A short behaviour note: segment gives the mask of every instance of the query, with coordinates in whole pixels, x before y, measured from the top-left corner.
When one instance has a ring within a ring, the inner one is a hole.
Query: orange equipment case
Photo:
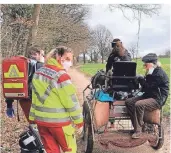
[[[13,57],[7,58],[2,61],[2,80],[3,94],[5,98],[20,99],[27,98],[29,97],[28,88],[28,77],[29,61],[27,58],[20,56],[15,56]]]

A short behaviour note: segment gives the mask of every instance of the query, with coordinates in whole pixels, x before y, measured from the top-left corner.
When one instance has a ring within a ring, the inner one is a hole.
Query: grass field
[[[93,76],[98,70],[103,69],[105,70],[105,64],[94,64],[88,63],[90,64],[85,64],[80,67],[80,70],[84,73],[88,75]],[[162,58],[158,60],[162,63],[162,67],[166,72],[169,78],[170,78],[170,58]],[[145,70],[143,68],[143,64],[141,60],[138,60],[137,63],[137,74],[141,74],[143,75],[145,74]],[[170,94],[169,97],[166,104],[165,103],[164,110],[164,115],[169,115],[170,113]]]

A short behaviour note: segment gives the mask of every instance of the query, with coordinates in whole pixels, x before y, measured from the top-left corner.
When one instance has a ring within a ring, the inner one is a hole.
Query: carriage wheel
[[[152,147],[153,148],[157,150],[161,148],[162,148],[162,147],[164,143],[164,130],[161,124],[160,126],[156,125],[155,125],[154,129],[155,133],[156,137],[157,135],[156,141],[151,143],[149,140],[149,142]]]
[[[92,153],[93,149],[94,142],[93,140],[92,129],[91,120],[90,111],[88,106],[87,103],[84,103],[83,108],[84,124],[84,132],[83,136],[84,146],[84,152],[87,153]]]

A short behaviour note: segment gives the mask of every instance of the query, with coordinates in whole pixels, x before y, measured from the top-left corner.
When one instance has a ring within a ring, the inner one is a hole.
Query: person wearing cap
[[[116,38],[117,39],[114,39],[112,43],[112,47],[113,49],[111,54],[109,55],[106,66],[106,73],[111,69],[114,62],[117,61],[130,61],[132,60],[131,55],[124,47],[120,39]]]
[[[142,96],[130,98],[125,101],[126,106],[132,122],[134,129],[134,133],[131,138],[138,138],[141,136],[142,132],[142,128],[144,125],[143,119],[145,110],[146,111],[152,111],[158,109],[160,109],[165,103],[167,99],[169,92],[169,80],[167,75],[163,69],[159,66],[159,61],[158,63],[157,55],[152,53],[148,54],[141,59],[144,63],[144,67],[146,70],[146,75],[143,79],[143,77],[139,77],[139,81],[141,85],[143,94]]]
[[[71,58],[72,54],[70,49],[64,46],[59,46],[47,54],[45,61],[45,65],[41,68],[35,72],[32,82],[32,99],[33,99],[31,108],[30,113],[29,119],[33,121],[37,124],[40,136],[44,146],[47,153],[60,153],[60,147],[64,153],[76,153],[77,149],[75,134],[75,129],[76,128],[78,134],[81,134],[83,131],[83,117],[80,105],[78,99],[76,95],[76,90],[72,83],[69,75],[67,74],[66,69],[68,70],[71,65]],[[74,123],[75,128],[71,124]]]
[[[33,122],[29,120],[29,113],[31,105],[31,83],[34,72],[35,74],[35,70],[36,70],[43,66],[44,60],[44,51],[41,49],[42,48],[36,45],[29,47],[28,50],[28,57],[30,61],[29,66],[30,64],[29,74],[31,74],[28,81],[29,87],[29,91],[30,95],[29,99],[23,99],[19,100],[20,105],[28,122],[30,123],[34,123]],[[14,100],[12,99],[6,99],[5,101],[7,105],[7,108],[6,113],[9,118],[10,118],[14,117],[14,113],[13,104]]]

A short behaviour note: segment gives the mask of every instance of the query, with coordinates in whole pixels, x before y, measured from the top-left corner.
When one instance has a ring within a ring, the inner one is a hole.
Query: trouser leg
[[[135,132],[136,130],[137,132],[141,131],[142,127],[144,125],[143,116],[144,118],[144,113],[146,110],[151,112],[152,111],[160,108],[159,104],[157,103],[155,99],[151,98],[147,99],[145,99],[137,101],[135,104],[134,119]]]
[[[40,126],[38,125],[39,134],[40,134],[42,142],[47,153],[60,153],[60,148],[58,143],[54,137],[55,136],[51,133],[50,129],[51,129],[50,127],[46,127]]]
[[[32,102],[32,101],[28,99],[29,100],[25,99],[27,100],[22,100],[18,101],[20,102],[20,105],[24,113],[27,120],[30,124],[33,124],[34,122],[29,120],[29,115]]]
[[[75,129],[71,126],[73,125],[67,125],[69,126],[65,126],[57,128],[56,127],[54,128],[50,128],[51,135],[52,133],[55,139],[58,143],[62,149],[64,151],[62,152],[69,153],[76,153],[77,149],[77,147],[75,135]]]
[[[134,123],[134,116],[135,108],[135,104],[137,101],[142,99],[141,95],[140,97],[136,97],[130,98],[125,101],[125,104],[127,108],[128,113],[130,116],[132,124],[135,130]]]

